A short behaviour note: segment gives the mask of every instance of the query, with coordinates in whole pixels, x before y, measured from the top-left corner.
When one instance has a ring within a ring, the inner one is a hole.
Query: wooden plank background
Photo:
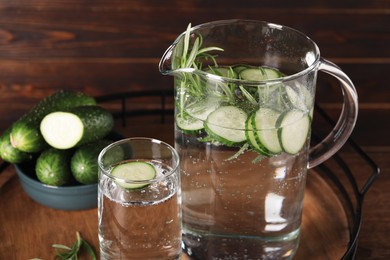
[[[275,1],[253,0],[245,1],[237,5],[237,1],[223,0],[214,1],[202,0],[171,1],[151,0],[146,1],[138,0],[42,0],[38,1],[18,0],[0,0],[0,111],[1,117],[0,130],[5,128],[40,99],[58,89],[64,88],[81,90],[93,95],[148,89],[168,89],[172,87],[172,78],[160,75],[158,68],[158,62],[164,51],[185,28],[190,21],[194,25],[214,20],[236,18],[263,20],[290,26],[302,31],[319,44],[322,56],[340,65],[355,83],[359,93],[362,112],[357,128],[364,127],[371,119],[364,117],[364,110],[378,110],[378,115],[389,118],[389,103],[390,91],[386,75],[389,71],[390,55],[390,5],[388,0],[369,0]],[[320,76],[317,101],[334,112],[336,118],[340,105],[338,87],[335,81],[326,76]],[[371,139],[363,136],[358,136],[364,144],[368,145]]]
[[[390,104],[389,70],[390,66],[390,0],[307,0],[297,1],[247,0],[243,1],[223,0],[166,0],[0,0],[0,132],[41,99],[59,89],[75,89],[97,96],[128,91],[151,89],[171,89],[173,85],[172,78],[160,75],[157,64],[165,50],[190,22],[194,25],[214,20],[237,18],[263,20],[296,28],[312,38],[320,47],[322,56],[338,64],[353,80],[359,93],[360,105],[359,119],[353,137],[368,151],[388,150],[390,139],[383,134],[389,132]],[[320,74],[316,100],[336,119],[341,106],[338,83],[328,76]],[[369,248],[359,248],[360,256],[383,257],[387,249],[371,252]],[[387,240],[386,234],[375,234],[380,237],[364,236],[365,245],[375,245],[379,242]]]

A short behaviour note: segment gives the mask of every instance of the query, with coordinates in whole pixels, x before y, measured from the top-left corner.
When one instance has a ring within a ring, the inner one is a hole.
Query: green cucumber
[[[130,190],[143,188],[149,185],[148,181],[152,180],[157,176],[157,171],[155,167],[151,164],[147,162],[134,161],[132,162],[128,162],[117,165],[113,168],[111,172],[111,176],[116,177],[116,183],[122,187]]]
[[[209,114],[219,107],[219,102],[217,99],[208,97],[207,99],[200,101],[187,105],[185,111],[181,113],[179,111],[176,116],[176,124],[181,131],[188,134],[195,134],[204,129],[204,122],[207,118]]]
[[[277,70],[269,67],[261,66],[263,67],[252,68],[242,69],[239,74],[239,77],[244,80],[253,81],[263,81],[271,79],[274,79],[282,77],[282,74]]]
[[[24,152],[12,146],[11,142],[10,141],[10,137],[11,129],[9,128],[4,132],[0,138],[0,156],[3,160],[13,164],[26,162],[32,159],[32,154],[30,153]]]
[[[184,114],[182,117],[180,113],[176,115],[176,121],[175,119],[176,125],[183,133],[191,134],[195,134],[204,129],[204,125],[203,121],[197,119],[189,115]]]
[[[287,153],[292,154],[297,154],[302,148],[305,144],[307,140],[310,131],[310,127],[311,121],[309,115],[303,111],[294,109],[281,114],[279,118],[276,123],[278,130],[278,137],[283,150]]]
[[[255,130],[253,122],[254,121],[255,113],[252,113],[248,118],[246,122],[246,129],[245,134],[246,132],[246,138],[251,148],[260,154],[268,156],[271,155],[267,149],[257,140],[255,133],[256,130]]]
[[[96,105],[95,99],[83,93],[70,90],[61,90],[42,100],[13,124],[10,137],[11,142],[14,147],[22,151],[32,153],[41,151],[48,147],[39,129],[41,121],[46,115],[54,111],[66,109],[77,106],[84,105]]]
[[[98,182],[98,157],[101,151],[107,146],[113,142],[109,140],[102,139],[97,141],[85,144],[76,149],[71,158],[70,164],[72,174],[75,179],[79,182],[83,184],[92,184]]]
[[[86,143],[95,141],[103,138],[112,131],[114,124],[113,116],[109,111],[99,106],[82,106],[73,108],[66,111],[59,111],[53,112],[45,116],[41,122],[40,130],[46,142],[51,146],[58,149],[69,149]]]
[[[72,176],[70,168],[70,162],[71,150],[61,150],[50,148],[41,153],[37,159],[35,169],[36,175],[39,181],[45,184],[56,186],[61,186],[69,183]]]
[[[222,106],[217,109],[209,114],[204,124],[206,132],[208,133],[210,137],[223,144],[230,146],[238,146],[246,141],[245,129],[245,125],[247,118],[247,114],[241,109],[237,107],[233,106]]]
[[[232,67],[235,72],[239,75],[242,70],[247,69],[253,67],[246,64],[238,64],[236,65],[235,65]]]
[[[270,154],[280,154],[283,150],[279,142],[278,134],[278,130],[276,127],[276,123],[280,115],[280,113],[275,110],[268,108],[261,108],[255,112],[254,118],[252,123],[254,129],[256,129],[255,133],[255,137],[260,147],[265,147]]]
[[[204,70],[204,71],[215,75],[232,79],[236,79],[238,76],[238,75],[235,70],[231,67],[209,66],[209,67]]]
[[[286,93],[285,98],[288,104],[291,104],[293,108],[304,111],[308,111],[311,117],[313,116],[313,106],[314,98],[312,94],[310,92],[305,86],[295,82],[295,86],[288,86],[290,85],[285,86],[285,91]]]

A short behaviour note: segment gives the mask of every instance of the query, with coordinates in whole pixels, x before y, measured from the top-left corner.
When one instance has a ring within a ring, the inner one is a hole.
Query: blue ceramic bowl
[[[26,164],[16,164],[14,165],[21,184],[25,192],[35,201],[40,204],[51,208],[63,210],[80,210],[89,209],[97,207],[97,184],[84,185],[76,183],[65,186],[52,186],[41,183],[36,177],[34,167],[32,163]]]

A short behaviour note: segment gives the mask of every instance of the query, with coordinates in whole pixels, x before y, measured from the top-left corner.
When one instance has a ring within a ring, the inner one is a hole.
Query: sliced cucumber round
[[[286,85],[285,88],[287,100],[288,104],[290,104],[295,108],[299,110],[306,111],[312,111],[313,105],[313,98],[309,90],[304,86],[299,84],[294,84],[297,86],[292,86]]]
[[[243,70],[246,69],[251,68],[251,66],[244,64],[238,64],[233,66],[233,70],[238,74]]]
[[[203,71],[219,76],[234,79],[238,76],[235,70],[234,71],[232,67],[226,67],[212,66],[211,65]]]
[[[299,152],[302,148],[306,142],[310,131],[310,127],[311,121],[308,114],[300,110],[294,109],[281,114],[277,122],[277,126],[279,127],[278,134],[281,145],[284,151],[290,154],[295,154]]]
[[[247,114],[241,109],[237,107],[233,106],[223,106],[210,113],[205,122],[205,129],[208,134],[217,141],[226,145],[233,146],[239,145],[243,143],[246,139],[245,132],[245,125],[247,118]]]
[[[283,151],[279,141],[278,135],[278,131],[276,127],[276,123],[280,115],[280,113],[275,110],[268,108],[261,108],[254,114],[254,119],[252,123],[254,128],[256,129],[255,134],[256,139],[260,146],[264,146],[271,154],[277,154]]]
[[[241,70],[239,75],[241,79],[245,80],[254,81],[262,81],[270,79],[275,79],[280,77],[283,75],[277,70],[272,68],[261,66],[263,67],[253,68],[249,68]]]
[[[269,156],[270,154],[267,150],[261,143],[257,141],[257,139],[255,135],[255,130],[253,124],[254,116],[255,118],[255,113],[252,113],[248,118],[246,122],[246,132],[245,130],[247,140],[251,148],[257,152],[264,155]]]
[[[176,117],[176,124],[179,129],[183,132],[189,134],[197,133],[197,132],[202,130],[204,127],[204,122],[193,117],[189,115],[186,115],[182,116],[181,114],[177,114]]]
[[[156,168],[152,164],[145,162],[141,162],[135,161],[137,162],[127,162],[116,166],[111,170],[111,175],[117,178],[116,183],[122,187],[129,190],[143,188],[149,185],[148,181],[152,180],[156,177],[157,173]]]
[[[179,112],[176,116],[176,124],[180,130],[181,130],[185,133],[189,134],[196,133],[204,128],[204,122],[207,118],[210,113],[217,109],[219,105],[219,101],[214,98],[208,98],[198,102],[196,102],[186,105],[185,110],[181,113]]]

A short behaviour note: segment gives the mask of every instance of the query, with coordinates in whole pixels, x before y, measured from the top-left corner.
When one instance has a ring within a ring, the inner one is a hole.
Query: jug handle
[[[320,164],[331,157],[333,155],[345,144],[351,134],[356,122],[358,113],[358,98],[356,90],[350,78],[335,64],[325,59],[321,58],[317,69],[331,75],[339,80],[343,96],[343,105],[340,116],[334,128],[321,142],[310,149],[309,156],[308,169],[312,168]]]

